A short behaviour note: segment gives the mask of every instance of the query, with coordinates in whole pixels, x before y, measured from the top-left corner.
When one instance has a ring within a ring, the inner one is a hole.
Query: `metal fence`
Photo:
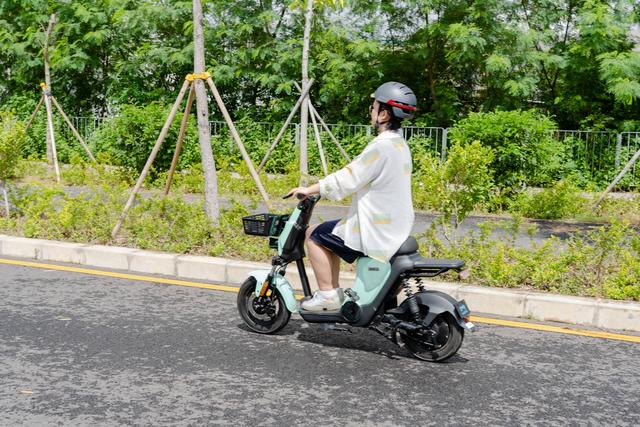
[[[640,147],[640,132],[587,131],[579,130],[552,130],[552,136],[565,144],[568,148],[576,168],[589,179],[601,182],[611,181]],[[445,160],[448,146],[448,128],[417,126],[407,126],[402,129],[405,139],[410,141],[415,138],[422,138],[420,145]],[[246,137],[253,132],[265,140],[264,144],[270,144],[281,129],[283,123],[251,122],[248,127],[241,121],[235,124],[241,135]],[[371,126],[351,124],[326,124],[337,140],[341,141],[359,137],[368,138],[372,136]],[[95,131],[106,118],[102,117],[71,117],[72,122],[81,135],[86,139]],[[634,165],[621,182],[620,187],[637,188],[640,183],[638,175],[640,166]],[[297,144],[300,139],[300,123],[290,123],[285,131],[284,140]],[[228,136],[228,129],[225,121],[210,121],[211,135]],[[320,125],[319,127],[322,144],[333,144]],[[308,131],[308,140],[310,145],[314,144],[315,138],[311,122]],[[225,139],[233,150],[234,145],[230,138]]]
[[[599,182],[610,182],[615,177],[640,147],[640,132],[626,132],[618,133],[610,131],[553,130],[552,133],[554,137],[565,144],[571,152],[571,157],[578,170],[592,180]],[[618,186],[623,187],[638,187],[635,164]]]

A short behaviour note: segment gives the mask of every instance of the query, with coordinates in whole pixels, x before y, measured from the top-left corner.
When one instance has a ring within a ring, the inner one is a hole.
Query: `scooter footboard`
[[[419,304],[429,306],[429,312],[424,320],[424,324],[429,324],[439,315],[445,312],[449,312],[463,329],[469,329],[469,328],[458,309],[458,301],[447,294],[442,292],[431,290],[416,293],[415,296]]]
[[[288,310],[292,313],[298,312],[299,304],[295,296],[295,293],[292,286],[284,276],[277,274],[273,280],[273,284],[281,295]],[[248,274],[256,279],[256,288],[255,292],[257,297],[259,295],[263,284],[270,272],[269,270],[254,270]]]

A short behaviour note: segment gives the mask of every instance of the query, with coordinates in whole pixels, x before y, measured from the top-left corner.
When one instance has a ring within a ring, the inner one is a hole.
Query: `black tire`
[[[456,354],[462,343],[464,335],[464,331],[450,313],[442,313],[436,317],[426,330],[434,332],[433,337],[428,337],[423,333],[408,332],[402,334],[402,339],[408,351],[415,357],[423,361],[438,362],[442,362]]]
[[[253,277],[249,277],[240,288],[237,299],[237,306],[240,314],[245,323],[252,331],[263,334],[272,334],[280,330],[288,323],[290,316],[289,312],[280,293],[274,287],[270,298],[267,298],[264,303],[257,306],[258,310],[256,312],[257,298],[255,294],[256,284],[256,279]]]

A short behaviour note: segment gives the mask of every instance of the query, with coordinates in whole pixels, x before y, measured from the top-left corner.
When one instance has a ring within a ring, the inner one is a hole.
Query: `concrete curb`
[[[4,256],[68,263],[140,273],[168,275],[191,280],[200,280],[239,285],[246,279],[248,272],[261,269],[271,269],[269,264],[204,256],[181,255],[119,247],[62,242],[0,235],[0,254]],[[465,299],[472,311],[494,315],[526,318],[544,321],[554,321],[610,329],[626,330],[640,332],[640,303],[565,296],[531,291],[502,289],[433,281],[424,281],[428,288],[442,291],[457,299]],[[287,277],[295,289],[301,290],[300,279],[296,269],[288,268]],[[341,284],[345,287],[351,287],[355,279],[354,273],[342,273],[340,277]],[[315,277],[312,271],[308,271],[309,280],[314,286]]]

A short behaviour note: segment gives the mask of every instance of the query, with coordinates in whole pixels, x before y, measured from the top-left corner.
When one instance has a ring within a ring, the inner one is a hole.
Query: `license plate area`
[[[463,300],[459,301],[456,305],[456,309],[461,318],[465,318],[469,316],[470,315],[470,311],[465,301]]]

